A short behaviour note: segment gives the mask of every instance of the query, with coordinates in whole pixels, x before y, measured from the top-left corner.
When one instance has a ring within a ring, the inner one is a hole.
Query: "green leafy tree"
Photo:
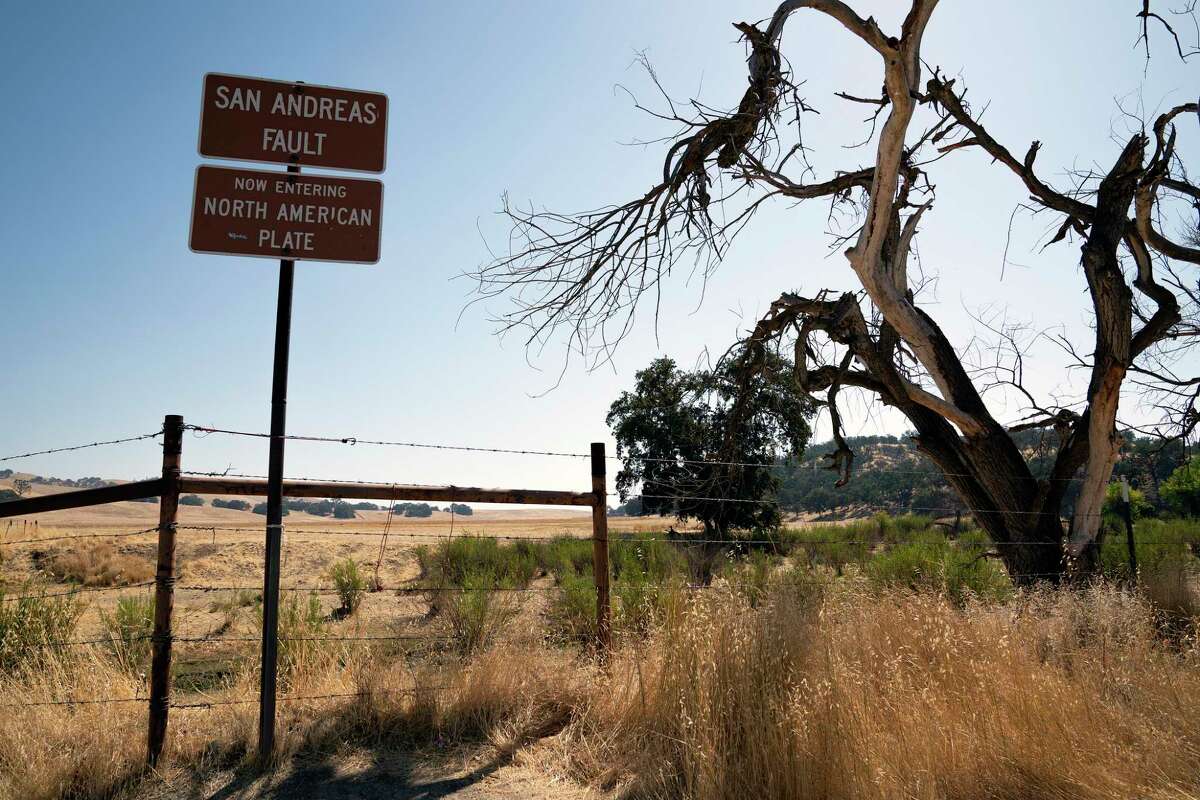
[[[1194,464],[1194,459],[1189,459],[1186,463],[1174,470],[1171,474],[1159,487],[1160,496],[1170,509],[1176,513],[1187,516],[1200,516],[1200,465]]]
[[[624,393],[612,404],[607,420],[617,442],[617,452],[624,465],[615,480],[623,501],[639,487],[642,513],[672,515],[681,521],[699,520],[709,538],[727,538],[732,529],[762,530],[777,527],[782,519],[775,498],[778,482],[770,467],[786,456],[801,454],[810,434],[811,401],[795,389],[792,364],[780,356],[771,356],[749,381],[725,367],[691,372],[680,370],[671,358],[659,358],[636,374],[634,390]]]

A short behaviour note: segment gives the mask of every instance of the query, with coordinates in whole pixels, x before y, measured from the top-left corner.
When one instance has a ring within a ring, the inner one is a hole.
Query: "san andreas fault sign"
[[[202,165],[197,168],[189,247],[197,252],[297,260],[331,261],[372,264],[379,261],[383,183],[374,180],[238,169]]]
[[[292,82],[210,73],[204,77],[199,154],[209,157],[382,173],[386,158],[387,98],[384,94]]]

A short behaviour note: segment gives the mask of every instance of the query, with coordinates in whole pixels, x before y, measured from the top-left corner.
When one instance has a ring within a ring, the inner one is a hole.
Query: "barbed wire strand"
[[[135,531],[124,531],[66,535],[14,540],[0,540],[0,547],[21,544],[36,544],[60,541],[96,538],[122,538],[149,534],[159,531],[159,526]]]
[[[156,585],[154,580],[121,585],[94,587],[80,587],[65,591],[18,595],[11,596],[0,593],[0,601],[14,601],[32,599],[45,599],[90,593],[96,593],[120,591],[138,588],[145,588]]]
[[[375,695],[399,695],[420,694],[424,692],[446,691],[453,690],[453,686],[420,686],[409,689],[375,689],[364,692],[342,693],[331,693],[316,695],[281,695],[276,698],[277,702],[312,701],[338,698],[369,697]],[[48,706],[110,704],[133,703],[149,703],[149,696],[143,697],[119,698],[64,699],[48,701],[35,701],[0,704],[1,708],[14,708]],[[199,709],[220,706],[259,703],[259,698],[214,700],[182,703],[171,702],[170,707],[174,709]]]
[[[104,441],[98,441],[90,443],[49,449],[7,456],[0,459],[3,462],[43,455],[74,451],[103,446],[120,444],[154,438],[159,436],[164,432],[160,429],[156,432]]]
[[[683,545],[706,544],[744,545],[780,545],[797,546],[811,544],[878,544],[882,538],[892,537],[915,536],[923,531],[894,531],[869,540],[837,538],[823,539],[807,539],[784,535],[774,538],[698,538],[682,535],[677,537],[641,536],[635,533],[616,533],[609,538],[609,545],[632,546],[659,542]],[[421,540],[445,540],[467,538],[490,539],[519,542],[592,541],[590,535],[575,536],[568,534],[542,535],[466,534],[455,536],[438,533],[413,533],[392,531],[389,536]],[[352,536],[373,537],[379,534],[374,531],[355,531],[291,529],[290,533],[329,536]],[[260,528],[240,527],[180,526],[180,530],[193,530],[213,532],[260,532]],[[998,542],[989,540],[986,546],[1013,546],[1035,544],[1058,544],[1058,541],[1018,541]],[[1181,543],[1178,539],[1136,538],[1139,543],[1160,544]],[[815,527],[835,531],[843,527],[840,523],[835,522]],[[860,518],[849,523],[861,525],[870,522],[871,518]],[[812,526],[797,530],[814,530]],[[903,544],[904,540],[900,539],[894,543]]]
[[[375,689],[363,692],[339,693],[293,696],[283,695],[276,698],[277,702],[289,702],[322,700],[340,698],[353,698],[370,697],[376,695],[417,695],[425,692],[448,691],[455,687],[449,686],[420,686],[409,689]],[[186,703],[172,703],[170,707],[181,709],[200,709],[218,706],[258,703],[258,698],[217,700]]]

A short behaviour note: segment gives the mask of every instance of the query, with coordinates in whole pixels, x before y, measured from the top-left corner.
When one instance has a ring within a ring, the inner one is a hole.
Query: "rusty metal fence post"
[[[611,649],[611,624],[607,514],[606,459],[604,443],[591,443],[591,466],[593,499],[592,510],[593,532],[593,567],[596,592],[596,642],[598,650],[602,657],[607,657]]]
[[[172,621],[175,581],[177,513],[179,504],[181,456],[183,433],[183,417],[178,415],[167,415],[164,420],[163,434],[162,489],[160,504],[152,650],[147,761],[152,766],[156,765],[164,747],[170,706],[172,645]]]

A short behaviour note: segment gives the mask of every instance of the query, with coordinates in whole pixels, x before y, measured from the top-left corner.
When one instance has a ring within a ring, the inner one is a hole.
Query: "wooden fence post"
[[[156,765],[164,747],[167,728],[171,689],[172,621],[175,581],[177,512],[179,503],[181,454],[183,434],[183,417],[178,415],[167,415],[164,421],[162,474],[163,488],[160,496],[157,561],[151,670],[147,761],[152,766]]]
[[[1125,524],[1131,585],[1137,582],[1138,572],[1133,523],[1133,519],[1129,484],[1126,476],[1122,476],[1121,481],[1122,505],[1122,514]]]
[[[611,625],[607,512],[606,460],[604,443],[591,443],[591,464],[593,500],[593,563],[596,592],[597,646],[602,657],[607,657],[611,649]]]

